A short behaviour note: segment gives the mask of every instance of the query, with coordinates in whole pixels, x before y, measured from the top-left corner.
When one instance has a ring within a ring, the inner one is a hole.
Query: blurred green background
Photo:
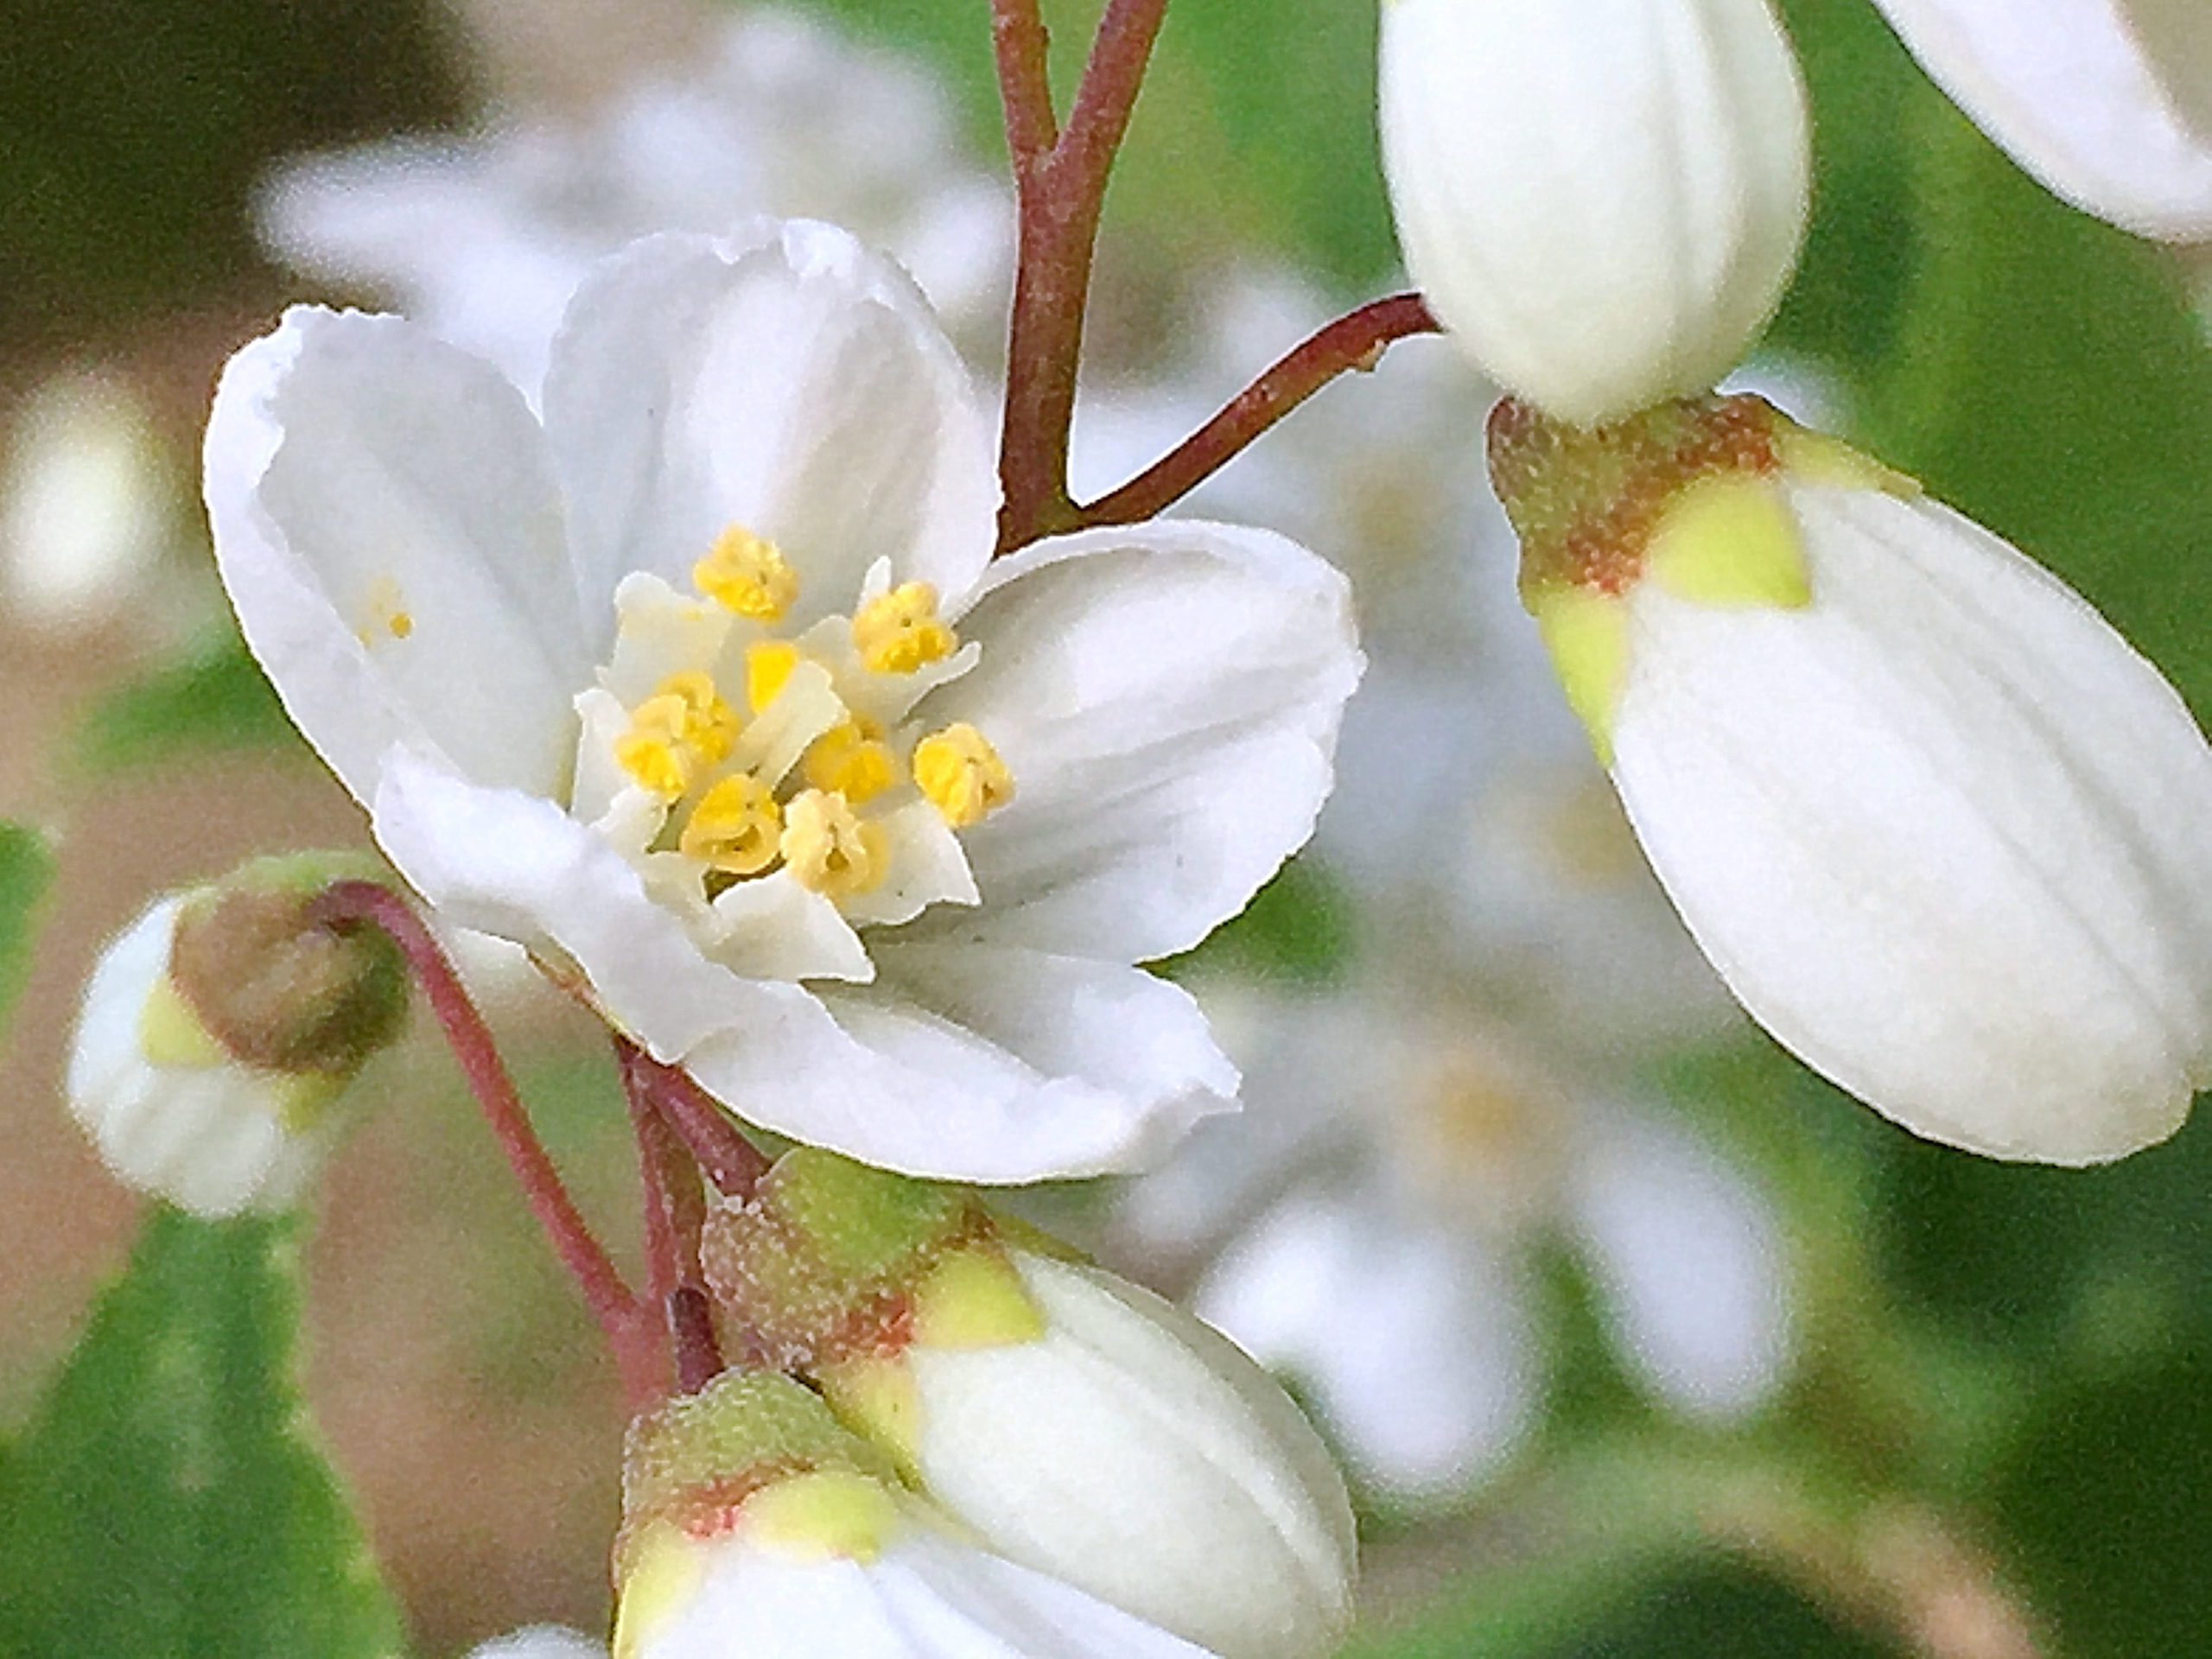
[[[1522,1655],[1566,1659],[2012,1653],[1975,1642],[1971,1605],[1911,1648],[1864,1569],[1893,1519],[1899,1548],[1942,1570],[1910,1523],[1933,1516],[2030,1609],[2050,1654],[2113,1659],[2212,1654],[2212,1122],[2111,1168],[2075,1173],[2005,1166],[1916,1142],[1758,1045],[1683,1058],[1656,1081],[1761,1161],[1804,1260],[1800,1377],[1783,1407],[1744,1436],[1702,1442],[1651,1421],[1596,1341],[1576,1344],[1537,1459],[1465,1516],[1375,1523],[1370,1656]],[[2212,713],[2212,365],[2178,261],[2053,203],[1951,111],[1860,0],[1787,3],[1818,112],[1818,213],[1806,260],[1770,342],[1815,362],[1841,386],[1851,435],[2059,569]],[[295,287],[255,253],[245,208],[255,180],[283,155],[388,131],[466,125],[486,100],[581,97],[595,67],[575,43],[645,26],[625,9],[478,3],[430,12],[398,0],[0,0],[0,400],[70,365],[106,365],[149,388],[181,484],[214,368]],[[194,1270],[281,1289],[304,1253],[311,1302],[308,1388],[415,1643],[438,1655],[531,1617],[600,1618],[616,1427],[609,1382],[435,1063],[423,1061],[416,1097],[351,1157],[346,1192],[311,1241],[237,1241]],[[216,626],[156,648],[137,635],[60,646],[4,635],[11,710],[0,811],[43,832],[0,842],[0,976],[31,980],[9,1105],[53,1140],[54,1030],[93,942],[158,887],[253,845],[360,837],[357,823],[298,748],[239,650]],[[1199,263],[1252,248],[1297,263],[1350,302],[1384,290],[1394,263],[1371,136],[1371,0],[1176,0],[1110,204],[1109,240],[1149,258]],[[109,1443],[57,1444],[57,1395],[37,1403],[99,1276],[119,1264],[133,1217],[80,1154],[46,1150],[9,1160],[16,1268],[0,1301],[0,1393],[19,1444],[0,1464],[0,1604],[35,1576],[55,1606],[0,1619],[0,1654],[308,1651],[178,1615],[134,1649],[71,1619],[67,1592],[99,1572],[220,1579],[226,1558],[175,1524],[118,1541],[97,1512],[59,1517]],[[929,61],[957,92],[980,157],[998,156],[982,0],[828,0],[843,24]],[[282,1491],[309,1565],[264,1587],[277,1615],[353,1557],[343,1503],[298,1494],[327,1476],[241,1452],[231,1503]],[[620,1209],[622,1139],[604,1130],[601,1071],[559,1059],[533,1080],[555,1142]],[[1230,950],[1325,976],[1333,937],[1296,880],[1264,902]],[[1729,1506],[1746,1489],[1784,1495],[1791,1523],[1744,1548]],[[237,1336],[254,1355],[279,1419],[292,1364],[281,1332]],[[376,1651],[392,1615],[372,1608],[328,1651]],[[1071,70],[1088,16],[1074,3],[1051,9]],[[77,1396],[111,1400],[129,1384],[94,1376]]]

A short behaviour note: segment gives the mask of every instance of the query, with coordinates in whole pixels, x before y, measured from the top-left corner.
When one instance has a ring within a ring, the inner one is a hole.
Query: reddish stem
[[[657,1311],[664,1317],[679,1389],[694,1393],[722,1370],[703,1284],[699,1247],[706,1209],[698,1170],[685,1145],[658,1106],[647,1059],[633,1045],[616,1038],[617,1057],[639,1147],[641,1176],[645,1193],[645,1234],[650,1277],[639,1312]]]
[[[616,1357],[633,1408],[643,1409],[658,1397],[661,1363],[658,1344],[639,1318],[638,1304],[566,1191],[555,1165],[543,1147],[482,1018],[433,933],[401,895],[372,881],[340,880],[326,888],[312,908],[317,920],[336,929],[372,925],[388,937],[406,959],[524,1194],[525,1200],[591,1309]]]
[[[1440,331],[1418,293],[1405,293],[1371,302],[1328,323],[1277,361],[1180,446],[1139,476],[1096,502],[1076,508],[1076,523],[1081,526],[1137,523],[1154,517],[1208,478],[1286,416],[1343,372],[1374,369],[1389,344],[1410,336]]]
[[[682,1069],[664,1065],[620,1038],[617,1045],[625,1053],[626,1078],[634,1075],[639,1088],[664,1118],[721,1192],[730,1197],[747,1194],[769,1166],[769,1160],[748,1141],[723,1109]]]
[[[1007,552],[1077,523],[1066,480],[1077,374],[1098,226],[1114,157],[1125,134],[1167,0],[1108,0],[1066,126],[1053,138],[1045,62],[1046,37],[1033,0],[994,0],[994,34],[1017,194],[1019,257],[1007,346],[1007,380],[1000,455],[1001,496],[998,551]]]

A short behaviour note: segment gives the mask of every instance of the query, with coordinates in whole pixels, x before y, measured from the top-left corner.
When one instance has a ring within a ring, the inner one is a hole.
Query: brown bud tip
[[[395,948],[380,934],[366,929],[342,932],[309,918],[315,892],[245,883],[214,887],[184,908],[175,927],[169,963],[171,984],[211,1037],[240,1064],[278,1073],[349,1076],[400,1032],[407,1007],[404,965]]]

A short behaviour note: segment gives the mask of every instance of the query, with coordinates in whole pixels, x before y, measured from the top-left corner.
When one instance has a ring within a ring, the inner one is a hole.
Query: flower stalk
[[[648,1407],[662,1395],[663,1355],[655,1328],[658,1317],[640,1318],[640,1300],[632,1294],[578,1210],[535,1130],[487,1027],[435,937],[404,899],[379,883],[356,880],[334,882],[313,906],[318,919],[340,931],[372,926],[387,937],[405,958],[470,1088],[555,1253],[574,1279],[615,1355],[627,1395],[637,1410]]]
[[[1007,379],[1000,456],[999,551],[1003,554],[1081,524],[1067,487],[1068,454],[1086,304],[1106,186],[1166,10],[1166,0],[1109,0],[1065,128],[1056,126],[1047,79],[1048,38],[1036,0],[994,0],[994,42],[1018,202],[1018,266],[1008,337]]]

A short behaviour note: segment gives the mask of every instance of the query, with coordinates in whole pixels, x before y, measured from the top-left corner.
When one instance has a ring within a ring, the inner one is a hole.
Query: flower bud
[[[1383,0],[1378,105],[1385,173],[1407,267],[1435,315],[1486,374],[1559,419],[1590,425],[1711,386],[1744,357],[1777,303],[1801,245],[1808,210],[1808,117],[1789,41],[1763,0]]]
[[[702,1255],[734,1349],[764,1350],[815,1380],[843,1420],[888,1451],[910,1481],[997,1554],[1067,1583],[1229,1659],[1290,1659],[1332,1651],[1348,1624],[1355,1545],[1344,1484],[1314,1433],[1264,1371],[1218,1333],[1149,1294],[1072,1259],[1052,1240],[988,1212],[973,1197],[874,1171],[804,1147],[782,1159],[750,1199],[710,1218]]]
[[[341,934],[311,919],[307,906],[333,879],[359,873],[352,859],[314,855],[253,861],[219,883],[162,897],[106,948],[88,981],[66,1080],[71,1109],[119,1179],[206,1217],[283,1210],[297,1200],[340,1135],[348,1116],[340,1100],[367,1060],[399,1034],[406,1007],[404,964],[387,940],[371,931]]]
[[[1574,431],[1509,401],[1491,417],[1491,477],[1522,540],[1522,590],[1656,871],[1694,935],[1748,1011],[1807,1064],[1919,1135],[1999,1157],[2082,1165],[2121,1156],[2171,1133],[2212,1065],[2212,754],[2176,691],[2082,599],[2003,541],[1841,444],[1798,428],[1755,397],[1685,401],[1596,432]]]
[[[902,1490],[880,1452],[840,1427],[817,1394],[779,1374],[733,1372],[632,1423],[625,1450],[624,1521],[614,1552],[618,1605],[613,1659],[997,1659],[1016,1653],[1036,1659],[1204,1659],[1195,1649],[1065,1585],[955,1541],[924,1504]]]

